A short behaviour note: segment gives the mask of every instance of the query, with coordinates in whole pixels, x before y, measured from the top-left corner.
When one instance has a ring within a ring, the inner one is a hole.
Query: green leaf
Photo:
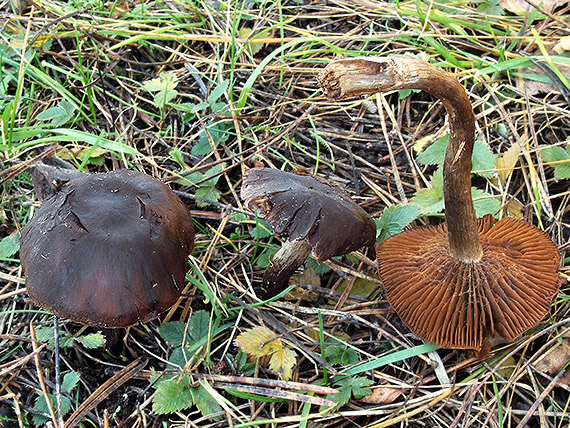
[[[229,80],[224,80],[219,84],[215,86],[209,95],[207,99],[208,103],[209,103],[211,107],[227,90],[229,86]]]
[[[18,252],[20,244],[20,235],[18,232],[14,232],[7,236],[0,241],[0,259],[4,260],[11,257]]]
[[[190,357],[190,352],[186,348],[182,347],[177,347],[173,350],[168,362],[173,366],[180,369],[184,368]]]
[[[178,95],[178,91],[175,89],[178,83],[178,76],[173,72],[164,72],[159,75],[159,77],[146,82],[143,84],[143,88],[154,94],[153,105],[158,108],[161,108],[173,99]]]
[[[278,250],[274,248],[268,247],[267,247],[257,256],[254,262],[255,264],[256,265],[262,268],[266,268],[269,264],[271,260],[274,255]]]
[[[159,332],[162,338],[169,344],[174,347],[181,346],[184,340],[186,328],[186,324],[179,321],[172,321],[159,326]]]
[[[272,231],[270,227],[265,220],[261,219],[258,219],[257,222],[256,226],[249,231],[249,233],[253,238],[258,239],[263,239],[268,237],[272,235]]]
[[[419,217],[420,213],[420,206],[415,204],[408,204],[404,205],[397,205],[391,206],[385,209],[380,218],[376,219],[375,220],[377,227],[377,237],[379,241],[381,241],[395,234],[402,232],[406,226]]]
[[[193,396],[190,387],[190,380],[188,376],[183,376],[180,378],[171,379],[161,382],[157,389],[153,399],[153,411],[158,414],[164,414],[183,410],[190,407],[193,403]]]
[[[344,365],[354,364],[359,361],[358,354],[353,348],[349,348],[345,345],[330,345],[325,348],[325,354],[326,358],[331,365],[339,364]]]
[[[203,198],[214,202],[219,200],[222,194],[213,186],[205,185],[201,185],[195,192],[195,196]],[[204,201],[197,200],[196,202],[198,206],[203,207],[210,205],[208,202]]]
[[[416,158],[418,164],[423,165],[439,165],[443,164],[445,158],[445,154],[449,138],[449,135],[439,138],[426,148],[423,151],[419,152]]]
[[[94,349],[102,347],[105,343],[105,336],[100,332],[96,332],[98,333],[93,333],[82,336],[79,336],[75,338],[77,342],[81,343],[85,348],[90,349]]]
[[[496,161],[495,156],[487,145],[480,141],[475,141],[472,158],[472,169],[478,175],[489,178],[493,176]]]
[[[540,149],[540,153],[543,160],[547,163],[554,163],[551,165],[554,169],[554,174],[555,178],[560,179],[566,179],[570,178],[570,145],[567,145],[566,150],[563,148],[558,146],[550,147],[545,147]]]
[[[442,211],[444,207],[443,194],[439,192],[434,189],[422,189],[417,192],[415,196],[411,198],[411,202],[412,202],[420,206],[420,210],[422,215],[429,215],[438,213]]]
[[[311,257],[308,257],[305,263],[306,266],[313,269],[318,275],[323,275],[330,271],[332,269],[324,263],[320,263],[316,261],[317,260]]]
[[[44,395],[39,395],[36,399],[34,406],[34,410],[44,413],[49,415],[49,409],[45,399]],[[67,414],[71,409],[71,401],[67,397],[63,396],[61,398],[61,409],[63,415]],[[45,423],[51,419],[48,418],[41,415],[33,415],[33,420],[34,426],[39,426]],[[57,413],[57,405],[55,395],[49,394],[50,403],[54,411]]]
[[[39,342],[46,343],[51,347],[53,345],[54,339],[54,332],[53,328],[44,326],[39,326],[35,328],[36,332],[36,337]]]
[[[493,170],[495,166],[495,157],[487,145],[480,141],[475,141],[473,150],[472,161],[472,167],[473,171],[485,171],[478,174],[487,177],[491,177],[494,171],[486,171],[489,170]],[[443,164],[449,139],[449,134],[443,137],[438,139],[424,150],[417,155],[417,162],[422,165],[439,165]]]
[[[355,399],[360,399],[363,397],[372,393],[370,389],[365,387],[372,385],[374,381],[370,379],[361,377],[346,376],[337,381],[335,377],[335,384],[341,388],[350,388],[352,395]]]
[[[204,416],[223,411],[221,407],[208,391],[201,385],[199,387],[190,389],[191,393],[194,403],[202,414]]]
[[[501,201],[495,197],[491,195],[480,189],[473,187],[472,186],[471,191],[474,206],[477,218],[480,218],[488,214],[495,215],[501,208]]]
[[[188,331],[189,335],[194,341],[198,341],[204,338],[208,337],[210,330],[210,314],[204,310],[197,311],[191,318],[190,317]]]
[[[343,377],[336,376],[334,379],[334,384],[340,392],[337,394],[329,394],[326,398],[336,403],[338,408],[345,404],[350,400],[351,396],[356,399],[360,399],[372,393],[371,389],[365,387],[375,383],[371,380],[366,378],[349,376]]]
[[[61,386],[62,391],[66,393],[71,393],[75,387],[76,387],[80,380],[80,374],[74,371],[73,371],[66,373],[63,378]]]

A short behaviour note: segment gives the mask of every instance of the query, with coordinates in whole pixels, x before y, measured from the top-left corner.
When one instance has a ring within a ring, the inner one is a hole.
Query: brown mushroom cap
[[[81,174],[65,183],[55,195],[45,201],[22,231],[20,255],[22,266],[25,272],[28,293],[42,308],[80,323],[109,328],[119,328],[151,320],[176,302],[184,285],[187,259],[194,246],[194,230],[189,210],[165,184],[145,174],[124,170],[98,174]]]
[[[266,216],[266,220],[277,234],[288,234],[288,242],[299,244],[291,251],[276,254],[264,278],[268,296],[285,288],[291,275],[304,260],[312,248],[315,257],[321,262],[331,257],[346,254],[365,246],[371,246],[375,243],[376,229],[375,224],[368,214],[345,193],[339,189],[310,176],[296,174],[270,168],[259,167],[246,170],[240,196],[249,204],[257,206]]]
[[[558,291],[561,280],[558,273],[560,258],[558,250],[547,234],[529,223],[511,218],[500,219],[495,225],[492,215],[478,220],[483,255],[479,262],[467,263],[456,260],[449,255],[447,224],[420,227],[392,236],[378,245],[377,250],[379,274],[389,302],[413,333],[425,341],[452,348],[478,350],[482,348],[486,339],[499,335],[507,341],[511,341],[540,322],[549,310],[551,301]]]

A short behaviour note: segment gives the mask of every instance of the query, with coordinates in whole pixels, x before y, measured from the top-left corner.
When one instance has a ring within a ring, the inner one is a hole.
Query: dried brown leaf
[[[404,394],[404,390],[401,388],[396,388],[388,386],[380,386],[372,389],[372,394],[363,397],[360,401],[369,404],[389,404],[393,402],[400,396]]]

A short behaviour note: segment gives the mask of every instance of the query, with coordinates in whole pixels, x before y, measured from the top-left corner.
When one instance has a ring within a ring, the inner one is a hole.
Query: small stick
[[[32,346],[35,353],[34,358],[36,366],[38,378],[40,385],[42,391],[53,423],[55,428],[62,428],[59,424],[52,406],[44,379],[40,364],[39,353],[35,352],[38,350],[37,340],[36,336],[35,329],[32,322],[30,322],[30,329],[32,340]]]
[[[60,365],[59,342],[59,338],[58,317],[54,315],[54,348],[55,370],[56,399],[57,413],[59,428],[64,426],[62,411],[62,406],[60,374]]]

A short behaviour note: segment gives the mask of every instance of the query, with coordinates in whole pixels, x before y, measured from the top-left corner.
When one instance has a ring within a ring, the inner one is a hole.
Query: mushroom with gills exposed
[[[312,251],[318,262],[323,262],[331,257],[346,254],[366,246],[372,246],[375,241],[376,232],[375,224],[368,214],[343,191],[311,176],[295,174],[271,168],[255,167],[245,172],[240,197],[247,203],[258,207],[266,216],[266,221],[277,234],[288,234],[288,239],[276,254],[267,268],[263,277],[261,297],[266,298],[276,295],[287,287],[290,277]]]
[[[548,311],[562,281],[558,273],[560,256],[557,248],[547,234],[527,222],[511,218],[504,218],[495,223],[491,215],[477,220],[471,195],[471,173],[475,126],[475,117],[467,94],[460,82],[449,73],[424,61],[407,57],[375,58],[368,57],[332,61],[320,74],[319,80],[327,98],[341,99],[363,94],[406,89],[421,89],[442,101],[448,115],[450,137],[443,168],[443,184],[446,224],[418,227],[390,237],[377,246],[377,259],[379,274],[389,302],[412,332],[421,339],[448,348],[473,350],[482,356],[490,349],[490,339],[511,341],[540,322]]]
[[[194,246],[194,228],[189,210],[168,186],[156,179],[143,173],[126,170],[90,174],[65,171],[42,165],[32,171],[35,189],[43,203],[22,231],[20,255],[28,292],[33,301],[48,311],[82,324],[106,328],[120,328],[152,320],[175,303],[184,287],[187,259]]]

